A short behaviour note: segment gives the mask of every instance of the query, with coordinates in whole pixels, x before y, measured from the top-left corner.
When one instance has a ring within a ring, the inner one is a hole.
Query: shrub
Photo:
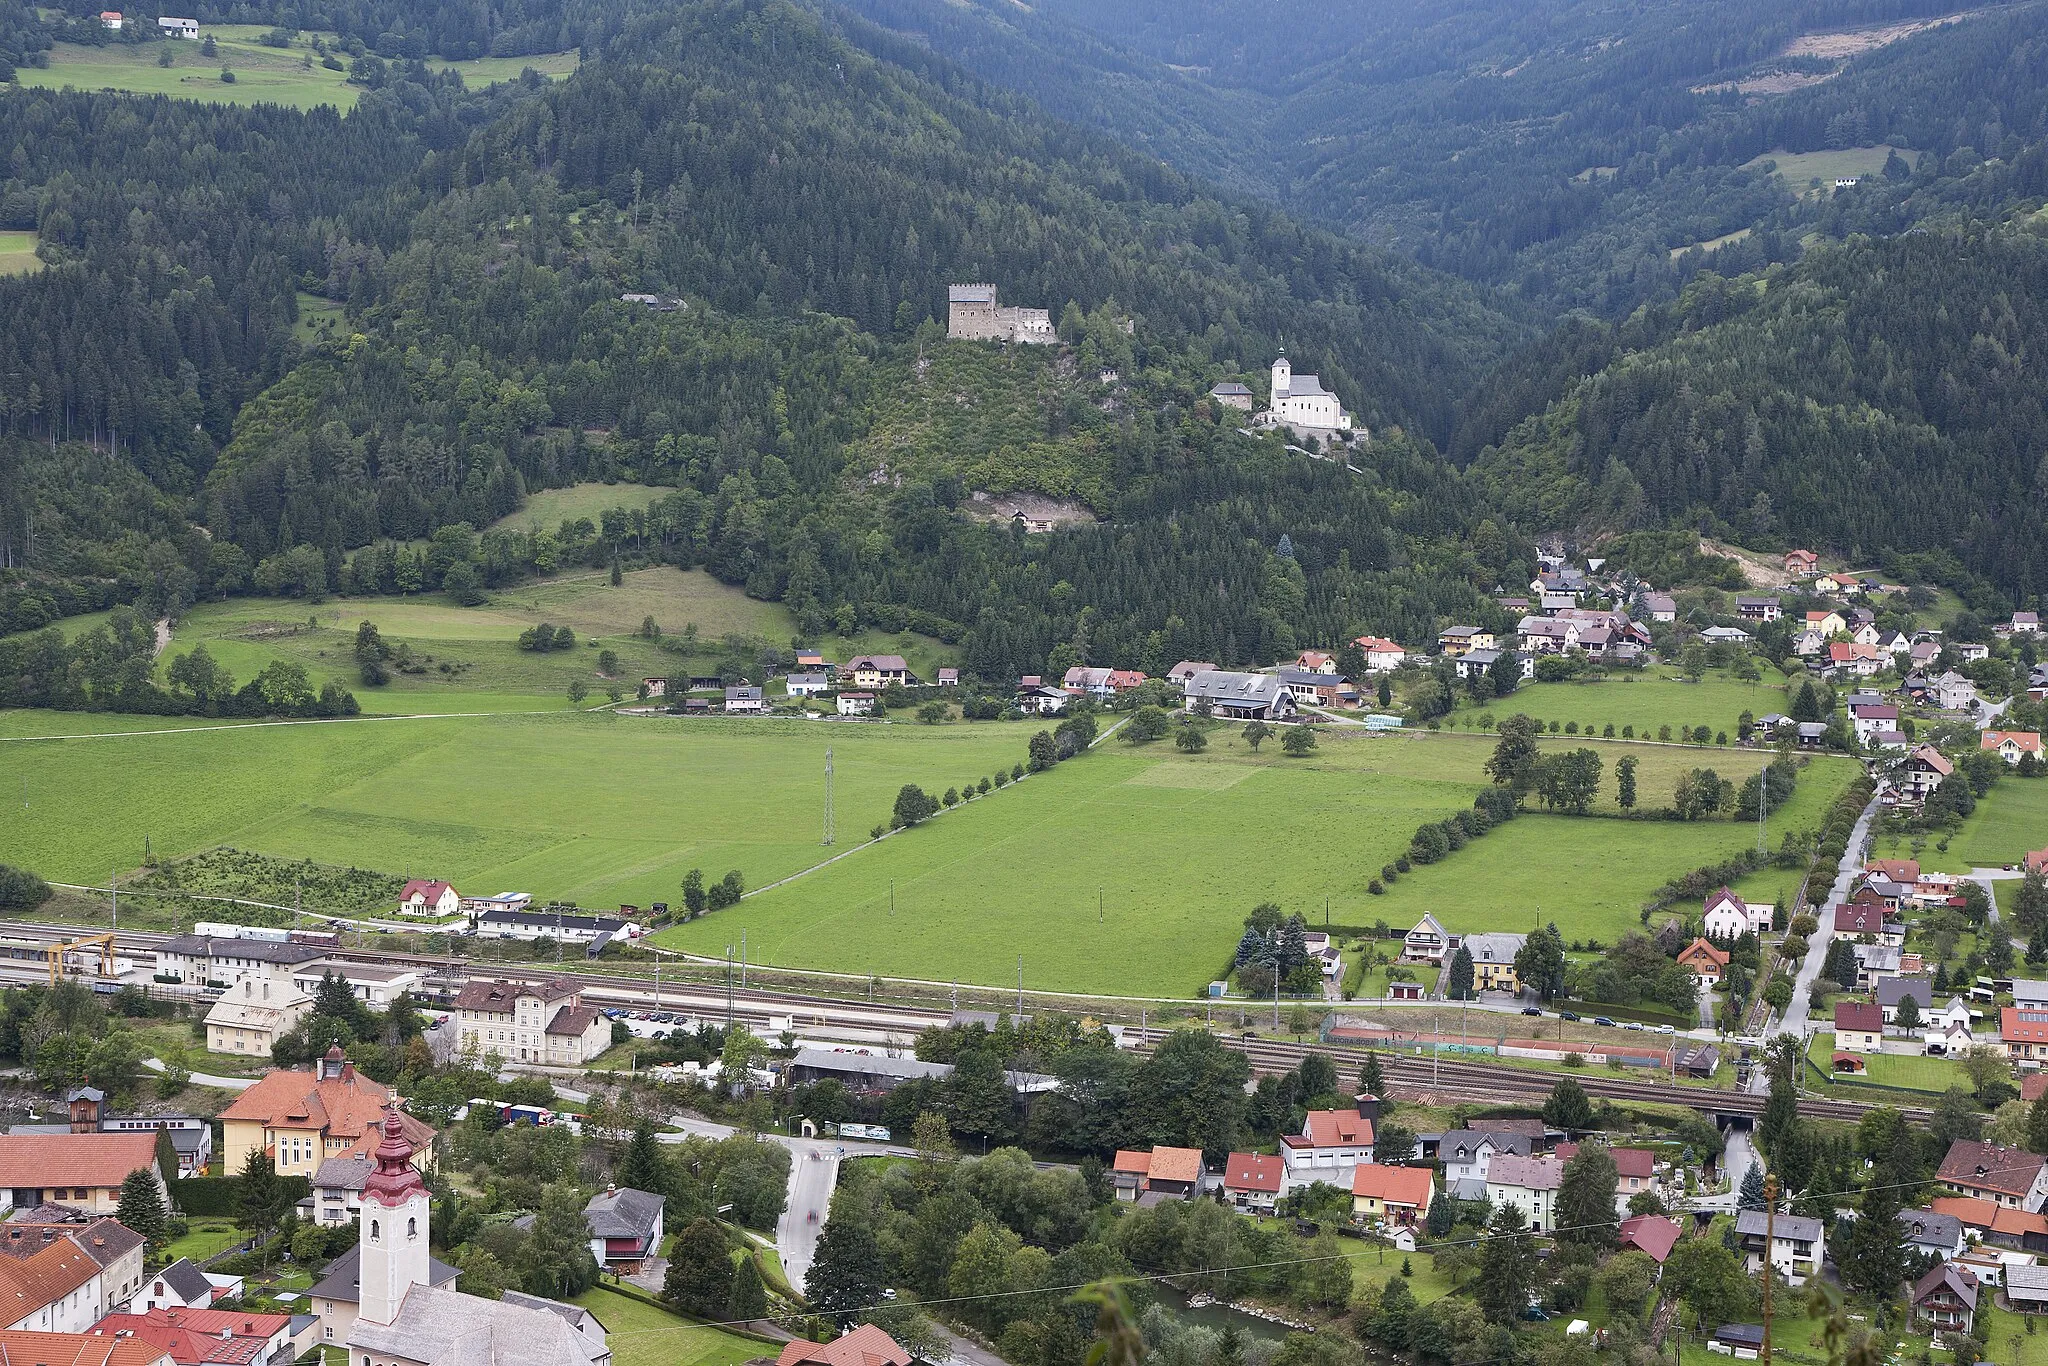
[[[1380,880],[1376,878],[1369,881],[1367,890],[1370,895],[1383,895],[1385,890],[1384,886]]]

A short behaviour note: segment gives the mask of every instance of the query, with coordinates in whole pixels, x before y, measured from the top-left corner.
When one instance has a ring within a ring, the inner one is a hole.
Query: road
[[[1827,897],[1819,900],[1808,898],[1815,907],[1819,928],[1810,940],[1807,955],[1795,979],[1793,997],[1774,1033],[1791,1033],[1803,1039],[1808,1031],[1811,987],[1821,972],[1833,934],[1832,906],[1848,899],[1854,878],[1863,866],[1865,849],[1870,829],[1879,807],[1874,796],[1859,817],[1838,867],[1838,874]]]
[[[1702,1196],[1684,1203],[1687,1209],[1706,1211],[1731,1211],[1736,1208],[1743,1178],[1748,1169],[1759,1161],[1749,1130],[1738,1125],[1728,1129],[1721,1167],[1730,1184],[1726,1193]]]
[[[239,1092],[248,1089],[255,1084],[256,1079],[228,1077],[192,1071],[189,1078],[191,1084]],[[140,1065],[152,1071],[161,1072],[166,1070],[165,1064],[158,1058],[143,1058]]]

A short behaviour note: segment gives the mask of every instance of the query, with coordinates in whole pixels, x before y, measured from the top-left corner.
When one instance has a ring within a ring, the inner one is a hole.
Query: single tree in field
[[[1626,810],[1634,808],[1637,799],[1636,776],[1638,761],[1634,756],[1620,758],[1616,763],[1617,789],[1617,802],[1622,809]]]
[[[687,914],[693,918],[703,914],[707,905],[704,876],[701,869],[693,868],[687,872],[681,885],[682,894]]]
[[[588,694],[588,686],[584,679],[576,678],[568,685],[567,696],[572,705],[580,706]]]
[[[1242,732],[1242,736],[1256,754],[1261,743],[1270,736],[1272,728],[1262,721],[1255,719],[1246,725]]]
[[[1314,733],[1304,726],[1295,726],[1289,728],[1283,738],[1283,751],[1290,756],[1298,757],[1306,755],[1316,748],[1316,739]]]
[[[1208,742],[1206,734],[1201,730],[1191,725],[1184,725],[1175,732],[1175,744],[1181,751],[1192,754],[1201,753],[1207,748]]]

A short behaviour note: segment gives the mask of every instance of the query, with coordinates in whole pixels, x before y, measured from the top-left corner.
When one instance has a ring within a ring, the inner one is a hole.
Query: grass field
[[[343,304],[302,290],[296,294],[299,316],[294,325],[294,335],[297,340],[308,345],[323,341],[335,339],[346,326]]]
[[[771,1355],[772,1344],[699,1324],[663,1309],[598,1286],[569,1301],[590,1311],[604,1326],[615,1366],[733,1366],[758,1356]]]
[[[1794,194],[1803,194],[1809,191],[1812,181],[1819,179],[1823,192],[1832,192],[1835,179],[1880,175],[1890,154],[1895,150],[1911,165],[1916,162],[1919,154],[1907,149],[1881,145],[1873,147],[1851,148],[1792,154],[1779,149],[1770,151],[1744,164],[1752,168],[1770,160],[1776,163],[1776,174]]]
[[[1949,839],[1946,851],[1937,847],[1938,838],[1924,842],[1917,855],[1924,869],[1963,874],[1975,867],[1999,867],[2020,862],[2028,852],[2048,846],[2048,782],[2019,779],[2008,774],[1979,802],[1975,810]],[[1874,842],[1874,857],[1916,857],[1909,839],[1882,833]]]
[[[665,931],[664,943],[714,955],[745,926],[751,954],[764,963],[993,983],[1015,981],[1016,960],[987,953],[990,942],[1022,949],[1026,986],[1190,994],[1223,969],[1251,904],[1270,899],[1319,923],[1326,906],[1333,924],[1409,924],[1431,910],[1452,930],[1525,929],[1554,918],[1568,939],[1612,939],[1638,925],[1637,908],[1667,877],[1728,857],[1755,837],[1746,823],[1622,823],[1530,814],[1373,897],[1366,885],[1406,847],[1416,826],[1470,804],[1492,745],[1486,737],[1326,737],[1308,760],[1251,752],[1233,736],[1190,758],[1156,745],[1136,753],[1112,740],[1092,755],[793,883],[748,899],[737,913]],[[1773,828],[1813,823],[1852,774],[1847,763],[1814,763]],[[1691,750],[1593,743],[1608,764],[1625,752],[1641,759],[1643,791],[1668,790],[1679,768],[1701,761]]]
[[[1618,734],[1624,725],[1633,726],[1637,738],[1655,737],[1659,727],[1707,726],[1735,737],[1739,715],[1746,710],[1754,716],[1787,710],[1782,676],[1767,668],[1764,681],[1747,685],[1723,673],[1710,673],[1697,685],[1658,670],[1609,676],[1604,680],[1525,684],[1510,697],[1479,704],[1468,701],[1453,714],[1458,725],[1468,727],[1479,714],[1490,713],[1497,719],[1519,713],[1547,722],[1575,723],[1598,734],[1610,723]]]
[[[1861,1055],[1867,1071],[1860,1075],[1872,1082],[1886,1086],[1906,1088],[1940,1094],[1955,1084],[1970,1089],[1968,1078],[1960,1063],[1936,1057],[1882,1054]],[[1809,1045],[1808,1057],[1822,1073],[1832,1075],[1830,1064],[1834,1046],[1834,1033],[1828,1032],[1814,1035]]]
[[[170,1262],[185,1257],[201,1262],[239,1243],[244,1236],[231,1218],[195,1217],[188,1220],[188,1233],[170,1242],[162,1254]]]
[[[0,231],[0,275],[26,274],[41,270],[44,263],[35,255],[39,240],[38,233],[31,231]]]
[[[618,676],[630,695],[641,677],[689,671],[693,658],[708,664],[721,636],[735,632],[787,647],[796,623],[781,605],[761,602],[700,572],[659,567],[630,572],[620,588],[612,588],[604,571],[587,570],[495,593],[482,607],[462,608],[440,593],[406,597],[333,599],[318,605],[286,599],[242,598],[196,606],[180,621],[162,663],[200,643],[241,682],[255,675],[273,658],[292,658],[305,666],[316,684],[332,678],[355,691],[365,711],[390,713],[559,707],[570,681],[580,678],[600,701],[605,681],[596,670],[599,650],[608,647],[619,655]],[[860,652],[902,653],[920,677],[929,677],[952,653],[927,636],[869,631],[850,638],[828,636],[818,643],[829,658],[842,661]],[[422,674],[392,672],[390,684],[376,690],[361,685],[351,651],[358,623],[372,620],[392,647],[403,642],[430,661]],[[518,634],[541,621],[572,628],[580,643],[574,650],[534,653],[517,648]],[[705,648],[696,657],[673,654],[635,634],[649,615],[671,636],[693,623]]]
[[[25,87],[99,89],[239,104],[274,103],[304,109],[328,104],[347,111],[356,102],[361,88],[347,82],[346,72],[327,69],[312,50],[312,33],[300,33],[288,48],[271,48],[257,40],[270,29],[261,25],[206,24],[201,33],[215,39],[216,55],[205,57],[198,42],[165,41],[97,47],[56,43],[46,68],[19,67],[15,79]],[[432,69],[458,71],[471,86],[515,79],[529,66],[555,78],[576,70],[578,54],[567,52],[520,58],[486,58],[457,62],[429,59]],[[223,68],[234,72],[233,84],[220,80]],[[169,51],[173,65],[159,66],[160,55]]]
[[[645,507],[676,491],[671,488],[629,483],[610,484],[591,482],[558,489],[542,490],[528,495],[525,507],[493,523],[493,529],[536,527],[551,531],[563,521],[586,517],[595,524],[603,512],[615,508]]]
[[[146,835],[159,855],[173,856],[222,843],[275,855],[452,879],[458,886],[579,898],[586,906],[675,900],[683,872],[700,865],[714,878],[737,867],[753,887],[818,862],[824,750],[833,748],[839,821],[849,832],[885,818],[902,783],[944,786],[1022,759],[1029,733],[1021,726],[885,726],[566,714],[556,717],[455,718],[261,727],[0,746],[9,769],[28,772],[26,812],[9,811],[9,858],[59,881],[102,884],[110,871],[138,866]],[[0,714],[0,731],[50,733],[42,713]],[[81,732],[101,718],[73,714],[60,718]],[[10,770],[8,804],[22,800]]]

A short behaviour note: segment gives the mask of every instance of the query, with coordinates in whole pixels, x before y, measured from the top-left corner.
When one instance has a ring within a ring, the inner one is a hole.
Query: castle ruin
[[[1050,344],[1058,340],[1047,308],[1000,307],[996,287],[986,283],[949,285],[948,338],[1038,344]]]

